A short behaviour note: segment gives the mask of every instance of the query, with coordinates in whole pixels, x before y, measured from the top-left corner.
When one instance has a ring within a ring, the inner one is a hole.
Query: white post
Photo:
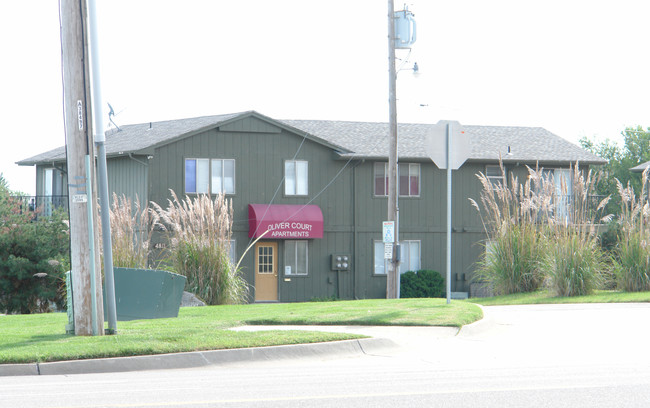
[[[451,260],[452,228],[452,168],[451,163],[452,141],[452,124],[448,123],[446,127],[447,151],[447,235],[446,258],[446,290],[447,304],[450,304],[451,294]]]
[[[104,268],[108,325],[109,334],[115,334],[117,330],[117,323],[114,278],[112,248],[109,210],[110,206],[108,187],[105,142],[105,134],[101,88],[98,36],[95,0],[88,1],[90,39],[91,49],[92,89],[95,130],[95,141],[98,153],[97,163],[98,169],[98,183],[101,212],[102,236],[104,259]]]

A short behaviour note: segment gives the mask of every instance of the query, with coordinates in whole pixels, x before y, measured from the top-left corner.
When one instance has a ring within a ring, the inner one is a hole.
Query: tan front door
[[[255,277],[255,301],[278,301],[278,277],[277,254],[278,244],[275,242],[260,242],[255,245],[256,260],[255,263],[256,272]]]

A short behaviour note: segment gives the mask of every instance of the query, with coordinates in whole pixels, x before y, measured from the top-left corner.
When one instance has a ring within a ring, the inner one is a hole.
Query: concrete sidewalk
[[[465,330],[479,330],[486,325],[480,321],[459,329],[454,327],[401,326],[245,326],[233,328],[232,330],[249,331],[272,330],[302,330],[332,332],[344,332],[365,335],[371,338],[320,343],[223,350],[203,351],[167,354],[67,361],[40,363],[0,365],[0,376],[39,375],[59,375],[172,369],[192,368],[241,362],[283,360],[293,360],[303,358],[318,358],[354,356],[369,354],[396,354],[410,350],[419,350],[429,347],[431,341],[454,337]]]

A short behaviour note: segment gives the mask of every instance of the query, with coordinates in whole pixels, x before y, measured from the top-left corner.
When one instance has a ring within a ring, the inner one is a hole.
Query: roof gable
[[[233,132],[266,133],[280,133],[282,129],[272,123],[255,116],[250,116],[245,118],[238,118],[219,125],[218,128],[220,131]]]

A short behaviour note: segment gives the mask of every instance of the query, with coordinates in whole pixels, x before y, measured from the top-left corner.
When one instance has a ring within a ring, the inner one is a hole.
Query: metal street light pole
[[[394,7],[393,0],[388,0],[388,34],[389,66],[389,137],[388,178],[388,208],[387,221],[395,221],[395,229],[392,258],[387,263],[387,299],[394,299],[398,298],[399,285],[399,256],[397,246],[399,242],[398,201],[398,150],[397,127],[396,96],[395,40]]]

